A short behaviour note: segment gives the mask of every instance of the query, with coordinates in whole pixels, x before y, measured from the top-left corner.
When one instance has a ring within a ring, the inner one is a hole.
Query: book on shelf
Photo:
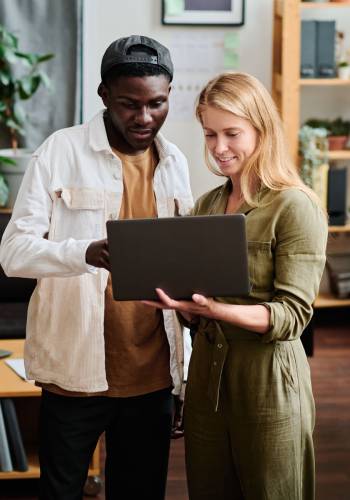
[[[312,20],[303,20],[301,24],[301,59],[300,76],[303,78],[315,78],[316,76],[316,21]]]
[[[5,425],[2,408],[2,402],[0,399],[0,472],[13,472],[13,467],[7,435]]]
[[[8,441],[14,470],[23,472],[28,470],[28,463],[21,433],[18,422],[15,406],[13,400],[9,398],[3,398],[1,401],[2,404],[3,414]]]
[[[343,167],[339,168],[330,168],[328,172],[328,186],[327,205],[329,216],[329,224],[334,226],[339,225],[345,225],[347,221],[347,176],[348,172],[347,167]]]
[[[316,73],[319,78],[334,78],[336,75],[335,50],[336,32],[336,25],[335,21],[329,20],[318,20],[316,26]]]

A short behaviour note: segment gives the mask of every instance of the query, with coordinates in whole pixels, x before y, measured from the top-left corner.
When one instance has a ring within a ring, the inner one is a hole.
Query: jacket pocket
[[[53,197],[54,199],[51,226],[49,234],[49,239],[56,241],[60,241],[71,237],[75,239],[100,239],[105,237],[105,194],[104,190],[98,190],[90,188],[63,188],[55,191]]]
[[[296,391],[298,390],[298,379],[296,369],[297,371],[293,353],[292,348],[288,343],[284,342],[278,343],[278,341],[275,345],[275,354],[277,362],[282,374],[283,378],[286,382],[289,387]]]
[[[270,242],[248,241],[248,261],[250,282],[253,290],[268,291],[273,290],[274,274],[274,260]]]

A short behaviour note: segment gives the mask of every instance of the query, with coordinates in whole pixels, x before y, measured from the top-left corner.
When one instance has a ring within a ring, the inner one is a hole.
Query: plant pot
[[[9,190],[9,197],[6,206],[8,208],[13,208],[17,195],[19,189],[22,181],[23,176],[28,164],[31,157],[32,151],[25,149],[20,149],[14,150],[10,149],[6,149],[0,150],[0,156],[6,157],[11,159],[15,161],[17,165],[12,165],[0,164],[0,172],[4,178],[8,186]]]
[[[350,66],[340,66],[342,67],[338,67],[337,71],[339,79],[346,80],[350,79]]]
[[[328,136],[328,149],[331,150],[341,150],[345,149],[347,143],[348,137],[349,136]]]

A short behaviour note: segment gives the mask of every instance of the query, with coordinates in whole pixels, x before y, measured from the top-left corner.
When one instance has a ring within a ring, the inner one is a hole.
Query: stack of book
[[[22,437],[19,427],[14,403],[12,399],[8,398],[0,398],[0,472],[10,472],[14,470],[24,472],[28,470],[28,465]]]

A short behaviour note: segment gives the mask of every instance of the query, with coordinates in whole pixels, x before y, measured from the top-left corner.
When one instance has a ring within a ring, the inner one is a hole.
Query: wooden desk
[[[32,383],[22,380],[10,367],[5,364],[6,359],[23,357],[24,340],[0,340],[0,349],[8,350],[14,352],[11,356],[0,360],[0,398],[13,398],[28,460],[29,471],[21,472],[16,471],[10,472],[0,472],[0,479],[14,479],[37,478],[40,476],[40,471],[37,453],[38,431],[38,420],[41,389]],[[95,479],[100,473],[100,452],[98,444],[94,453],[92,459],[88,473],[89,478]]]

